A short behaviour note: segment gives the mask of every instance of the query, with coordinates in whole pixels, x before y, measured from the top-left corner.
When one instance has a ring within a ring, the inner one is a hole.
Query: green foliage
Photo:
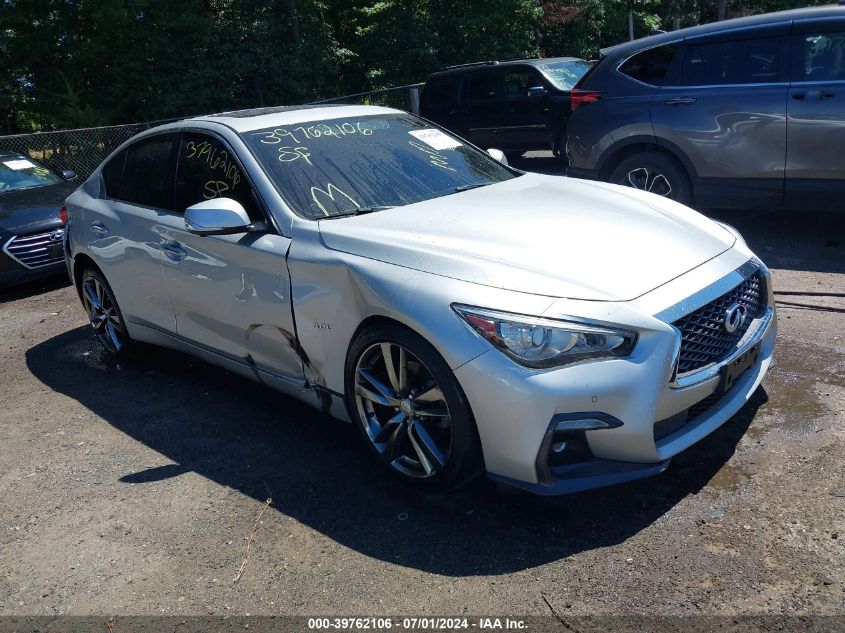
[[[422,81],[431,71],[452,64],[483,60],[562,55],[594,58],[599,48],[628,39],[628,12],[634,16],[635,36],[642,37],[655,28],[671,29],[674,17],[684,26],[716,19],[721,1],[727,17],[808,4],[805,0],[107,0],[0,0],[0,128],[8,132],[153,120],[229,109],[302,102],[335,95]]]

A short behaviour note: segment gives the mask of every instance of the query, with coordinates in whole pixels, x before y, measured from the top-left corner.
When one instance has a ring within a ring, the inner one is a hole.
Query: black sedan
[[[28,157],[18,154],[0,152],[0,249],[0,286],[6,286],[41,277],[58,274],[66,274],[63,251],[64,225],[66,221],[66,212],[63,206],[65,198],[77,187],[73,182],[77,174],[68,170],[59,175]]]

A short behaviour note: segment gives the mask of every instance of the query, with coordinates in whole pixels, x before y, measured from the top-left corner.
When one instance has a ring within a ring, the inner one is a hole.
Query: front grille
[[[59,229],[54,231],[13,237],[5,246],[4,251],[20,263],[29,268],[39,268],[55,264],[63,261],[64,255],[61,246],[64,229]]]
[[[676,374],[681,375],[722,360],[730,354],[748,330],[753,319],[758,316],[763,306],[761,301],[762,289],[760,274],[756,273],[725,294],[673,323],[680,330],[681,340],[679,360]],[[725,315],[729,308],[738,303],[746,308],[745,322],[733,332],[728,332],[725,326]]]

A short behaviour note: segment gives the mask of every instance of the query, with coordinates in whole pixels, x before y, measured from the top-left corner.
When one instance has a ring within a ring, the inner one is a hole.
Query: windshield
[[[0,156],[0,193],[55,184],[61,182],[60,178],[54,174],[48,169],[21,155]]]
[[[385,115],[344,118],[245,132],[242,136],[286,201],[299,214],[311,220],[413,203],[453,193],[457,190],[508,180],[518,175],[482,152],[420,119],[409,114],[383,114]]]
[[[571,61],[553,62],[539,65],[539,68],[556,87],[562,90],[571,90],[581,78],[591,67],[591,63],[583,60],[573,60]]]

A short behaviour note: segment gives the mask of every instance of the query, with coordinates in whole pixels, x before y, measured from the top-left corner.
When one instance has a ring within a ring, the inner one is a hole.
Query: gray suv
[[[571,176],[602,180],[646,190],[703,208],[738,208],[757,209],[806,207],[810,195],[814,206],[842,206],[845,199],[845,6],[826,6],[742,18],[652,36],[602,50],[600,60],[572,91],[572,114],[568,125],[567,148]]]

